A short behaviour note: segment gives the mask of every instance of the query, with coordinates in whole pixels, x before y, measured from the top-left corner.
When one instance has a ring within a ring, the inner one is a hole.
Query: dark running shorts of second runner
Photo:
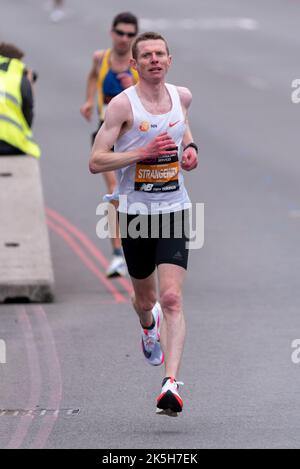
[[[91,146],[93,146],[94,142],[98,132],[100,129],[104,121],[102,119],[101,122],[100,120],[97,128],[96,131],[94,131],[91,135]],[[114,147],[113,148],[112,146],[111,151],[114,151]]]
[[[151,275],[157,266],[164,263],[177,265],[187,270],[189,249],[188,251],[189,231],[189,210],[184,210],[165,214],[149,215],[131,215],[123,213],[118,213],[123,250],[130,276],[136,279],[144,279]]]
[[[98,124],[98,126],[96,130],[97,131],[94,131],[91,135],[91,146],[93,146],[96,136],[98,132],[104,121],[102,120],[100,120]]]

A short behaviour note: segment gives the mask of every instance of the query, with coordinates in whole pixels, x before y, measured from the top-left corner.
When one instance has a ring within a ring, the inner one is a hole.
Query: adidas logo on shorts
[[[183,257],[180,251],[178,251],[174,254],[173,258],[178,260],[182,260],[183,258]]]

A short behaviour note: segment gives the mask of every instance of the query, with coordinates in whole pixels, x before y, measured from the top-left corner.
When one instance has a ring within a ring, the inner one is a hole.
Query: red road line
[[[114,297],[117,303],[127,303],[128,301],[123,294],[119,292],[113,284],[106,277],[98,268],[93,261],[88,258],[79,245],[63,228],[57,225],[51,220],[47,219],[47,223],[50,228],[65,241],[91,272],[93,273]]]
[[[25,340],[25,344],[28,360],[30,380],[30,394],[26,409],[35,410],[40,400],[41,386],[41,374],[40,369],[39,356],[37,348],[31,323],[24,306],[17,309],[17,314]],[[27,414],[26,416],[21,416],[16,430],[9,442],[7,446],[8,449],[18,449],[22,444],[28,432],[30,426],[34,418],[34,415]]]
[[[52,209],[46,207],[46,212],[48,216],[49,216],[57,222],[61,224],[67,230],[73,234],[86,248],[93,256],[96,259],[101,263],[104,268],[108,268],[109,262],[103,254],[96,246],[84,233],[71,223],[64,217],[60,214]],[[131,295],[133,290],[131,283],[127,279],[123,278],[116,278],[120,285]]]
[[[47,318],[47,314],[41,305],[31,307],[37,320],[43,341],[43,347],[46,365],[49,376],[50,392],[46,409],[53,409],[59,411],[62,397],[62,380],[60,363],[52,330]],[[34,440],[31,445],[31,448],[40,449],[44,448],[45,445],[49,436],[52,431],[58,416],[58,412],[53,415],[46,415],[40,419],[41,426]]]

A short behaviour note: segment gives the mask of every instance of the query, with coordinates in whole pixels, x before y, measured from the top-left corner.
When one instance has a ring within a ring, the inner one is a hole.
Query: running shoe
[[[151,329],[142,329],[142,338],[141,342],[143,353],[148,363],[154,366],[160,366],[164,361],[164,355],[161,348],[160,341],[160,335],[159,331],[161,318],[161,308],[159,303],[157,302],[152,310],[153,317],[155,322],[155,326]]]
[[[163,380],[161,393],[157,399],[157,406],[156,413],[159,415],[165,415],[173,417],[177,417],[182,410],[183,406],[183,402],[178,392],[179,385],[183,385],[185,383],[177,382],[173,377],[168,377]]]
[[[106,271],[106,276],[110,278],[114,277],[125,276],[127,272],[126,263],[124,257],[121,255],[113,255],[112,259]]]

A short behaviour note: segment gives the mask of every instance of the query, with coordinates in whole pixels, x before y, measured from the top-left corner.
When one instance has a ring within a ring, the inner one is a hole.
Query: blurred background
[[[65,1],[63,18],[58,22],[51,21],[45,0],[1,0],[0,41],[16,43],[26,54],[24,62],[40,74],[35,86],[35,111],[34,134],[42,149],[41,167],[45,201],[50,219],[76,239],[85,254],[75,255],[66,234],[49,227],[56,286],[56,302],[38,311],[38,306],[0,305],[0,338],[7,341],[9,363],[0,366],[2,389],[0,396],[0,409],[26,409],[30,403],[45,408],[50,404],[58,409],[74,409],[74,414],[33,418],[30,427],[22,427],[22,417],[0,416],[0,445],[26,447],[194,448],[203,447],[298,447],[300,366],[291,362],[292,341],[300,337],[299,300],[300,249],[299,144],[300,104],[292,104],[292,80],[300,78],[299,55],[300,39],[299,28],[300,0],[172,0],[144,2],[113,0]],[[96,116],[90,125],[81,116],[79,110],[85,99],[85,84],[94,50],[110,47],[109,33],[113,16],[126,9],[139,17],[142,31],[155,30],[168,40],[173,60],[168,82],[189,87],[193,94],[190,123],[199,151],[200,163],[197,171],[185,174],[185,182],[193,202],[205,203],[205,243],[203,248],[191,253],[184,298],[188,328],[187,343],[182,372],[186,413],[176,421],[157,420],[152,407],[161,379],[159,371],[146,368],[138,349],[138,325],[128,301],[129,283],[110,281],[113,287],[106,286],[101,276],[110,253],[110,243],[96,237],[96,208],[105,190],[102,177],[89,174],[90,135],[96,125]],[[98,267],[93,269],[82,260],[85,255]]]

